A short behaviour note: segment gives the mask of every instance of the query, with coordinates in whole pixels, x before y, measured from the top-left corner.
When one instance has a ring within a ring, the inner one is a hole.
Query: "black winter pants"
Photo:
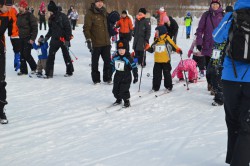
[[[230,164],[230,166],[249,166],[250,158],[250,83],[246,83],[227,81],[223,81],[224,104],[225,113],[226,117],[226,122],[228,130],[228,141],[227,150],[226,163]]]
[[[203,56],[199,56],[201,57],[193,55],[193,58],[192,59],[196,62],[198,67],[200,71],[203,70],[205,70],[205,57]]]
[[[11,39],[10,39],[12,44],[14,53],[19,53],[21,49],[21,45],[20,40],[19,38],[13,38]]]
[[[209,70],[208,67],[209,69],[209,64],[211,57],[209,56],[204,56],[205,58],[205,64],[207,71]],[[211,85],[211,74],[210,76],[209,72],[206,72],[206,75],[207,83]]]
[[[75,30],[76,25],[77,21],[78,20],[75,20],[71,19],[72,29],[73,30]]]
[[[101,82],[100,77],[100,73],[98,69],[99,64],[99,60],[100,56],[101,56],[104,62],[103,71],[103,81],[105,82],[110,81],[112,80],[112,76],[111,61],[111,56],[110,52],[111,50],[111,46],[109,45],[101,47],[94,47],[94,49],[92,53],[92,60],[91,58],[92,64],[91,62],[92,73],[91,71],[92,80],[94,83],[97,82]]]
[[[146,51],[144,56],[144,51],[136,51],[135,49],[135,58],[139,59],[138,60],[138,64],[142,66],[146,66]]]
[[[130,93],[129,91],[132,79],[131,72],[121,72],[117,71],[114,77],[113,91],[112,91],[114,95],[115,98],[117,99],[121,99],[126,100],[130,98]]]
[[[156,91],[158,91],[160,88],[161,83],[162,79],[162,72],[164,76],[164,87],[168,89],[172,89],[173,85],[172,86],[172,81],[171,72],[172,68],[170,63],[156,63],[154,64],[153,73],[153,85],[152,89]]]
[[[29,42],[30,39],[28,38],[22,38],[20,39],[21,47],[20,56],[21,62],[20,71],[24,74],[28,74],[27,63],[28,63],[32,71],[35,71],[37,67],[37,65],[34,59],[31,54],[32,45]]]
[[[40,19],[39,24],[40,22],[39,27],[40,25],[40,30],[42,30],[42,24],[44,24],[44,30],[46,30],[46,22],[45,17],[44,19]]]
[[[6,66],[6,57],[4,45],[1,41],[0,43],[0,117],[3,113],[3,109],[6,104],[7,104],[6,97],[6,86],[7,84],[5,80]]]
[[[50,44],[49,53],[46,65],[46,75],[50,77],[53,77],[54,70],[54,66],[55,56],[56,52],[61,48],[62,52],[66,67],[66,74],[72,75],[74,71],[74,69],[69,52],[68,48],[60,41],[56,40],[52,38]]]

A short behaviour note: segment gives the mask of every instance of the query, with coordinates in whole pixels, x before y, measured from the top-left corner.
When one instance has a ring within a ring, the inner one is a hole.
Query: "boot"
[[[7,118],[4,111],[4,106],[1,106],[0,111],[0,123],[3,124],[7,124],[8,122]]]
[[[124,99],[124,104],[123,108],[127,108],[130,107],[130,103],[129,99],[125,100]]]
[[[120,105],[122,101],[121,99],[117,99],[113,104],[113,106]]]

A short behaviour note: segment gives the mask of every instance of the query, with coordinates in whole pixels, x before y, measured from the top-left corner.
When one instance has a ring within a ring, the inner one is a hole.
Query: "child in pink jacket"
[[[202,55],[200,51],[199,51],[195,49],[194,51],[194,47],[196,47],[196,39],[194,39],[192,44],[188,52],[188,56],[190,59],[191,55],[192,54],[193,54],[193,58],[192,59],[196,62],[200,72],[200,76],[203,77],[204,77],[205,64],[205,60],[203,55]]]
[[[179,78],[179,80],[184,80],[183,74],[183,70],[184,71],[188,72],[188,79],[190,83],[196,83],[197,81],[198,76],[198,72],[196,67],[197,63],[194,60],[190,59],[186,59],[184,60],[179,62],[178,66],[175,69],[172,74],[172,78],[174,78],[177,74],[177,78]]]

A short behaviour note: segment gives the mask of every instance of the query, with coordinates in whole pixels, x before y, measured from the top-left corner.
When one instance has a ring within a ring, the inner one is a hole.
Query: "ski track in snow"
[[[78,58],[74,63],[75,72],[73,76],[68,78],[62,77],[65,73],[65,66],[60,49],[56,55],[54,74],[54,79],[44,79],[26,76],[17,76],[13,68],[13,54],[9,39],[7,37],[7,94],[9,103],[6,107],[6,111],[9,121],[9,125],[0,125],[0,165],[13,166],[45,166],[54,165],[59,166],[63,165],[68,166],[164,166],[224,166],[227,134],[224,119],[224,107],[211,107],[212,97],[206,89],[206,81],[195,84],[189,84],[190,89],[188,92],[182,82],[176,84],[177,78],[173,79],[174,87],[172,92],[161,95],[164,91],[163,81],[159,92],[149,94],[152,84],[152,79],[147,78],[146,73],[152,75],[153,65],[153,54],[147,53],[147,66],[143,70],[141,92],[138,92],[138,84],[131,84],[131,108],[121,109],[122,105],[108,108],[115,100],[112,93],[112,85],[101,84],[93,85],[91,80],[90,54],[84,42],[81,25],[73,33],[75,37],[72,41],[71,49]],[[186,40],[180,31],[177,42],[183,51],[183,59],[187,58],[187,52],[193,39]],[[172,68],[174,69],[180,60],[180,55],[173,53],[172,58]],[[37,62],[37,56],[36,51],[32,50],[32,54]],[[43,31],[39,32],[38,36],[47,34]],[[102,74],[102,60],[100,59],[100,70]],[[152,36],[155,34],[152,27]],[[153,37],[149,39],[152,43]],[[138,71],[140,75],[140,66]]]

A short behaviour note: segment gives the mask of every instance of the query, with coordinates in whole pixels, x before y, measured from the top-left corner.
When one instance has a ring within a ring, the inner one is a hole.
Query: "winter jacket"
[[[191,26],[192,24],[192,17],[191,16],[187,16],[184,18],[185,24],[185,26]]]
[[[168,63],[170,62],[170,58],[171,52],[169,48],[168,49],[168,45],[170,45],[178,52],[180,49],[173,41],[170,37],[169,35],[164,34],[157,38],[156,39],[149,49],[147,51],[151,53],[154,52],[154,61],[157,63]]]
[[[46,20],[45,15],[45,10],[43,11],[39,10],[38,14],[40,22],[41,21],[45,21]]]
[[[38,25],[36,17],[31,13],[27,11],[24,13],[19,13],[17,16],[17,24],[19,31],[19,37],[22,38],[29,38],[34,41],[35,41],[36,38],[38,33]]]
[[[112,70],[113,74],[116,70],[116,74],[114,75],[118,76],[117,75],[121,76],[120,78],[122,79],[123,76],[126,76],[131,75],[131,69],[133,73],[133,77],[138,78],[138,69],[136,63],[134,63],[134,62],[129,53],[130,52],[126,52],[125,55],[121,56],[117,51],[117,53],[113,58],[111,62],[112,68]],[[119,62],[121,62],[121,64],[124,64],[124,68],[125,69],[121,70],[123,68],[118,68],[116,64]]]
[[[18,13],[16,8],[12,7],[11,7],[9,11],[9,13],[11,20],[13,23],[11,24],[9,24],[8,31],[8,36],[10,36],[12,38],[19,38],[19,32],[17,24],[17,15]]]
[[[103,6],[100,10],[96,8],[94,3],[92,3],[90,8],[85,16],[83,30],[84,34],[86,39],[91,39],[92,41],[93,47],[98,47],[107,46],[111,44],[110,42],[110,38],[108,30],[107,15],[106,9]]]
[[[72,34],[71,26],[69,21],[67,17],[64,13],[58,11],[52,15],[50,17],[48,21],[49,29],[48,34],[47,32],[46,37],[48,40],[51,36],[53,40],[60,40],[60,38],[64,38],[66,41],[70,41]]]
[[[202,47],[202,55],[209,56],[211,56],[214,42],[212,35],[213,30],[218,26],[223,17],[223,10],[221,7],[217,10],[215,11],[210,7],[209,11],[205,12],[200,19],[198,27],[196,31],[197,36],[196,43],[197,41],[197,45],[201,45]]]
[[[78,12],[74,11],[72,11],[69,15],[68,17],[72,20],[77,20],[78,18]]]
[[[137,51],[144,51],[145,44],[148,43],[151,35],[151,25],[150,21],[148,21],[145,17],[139,18],[137,16],[135,23],[134,32],[134,36],[133,49]]]
[[[226,56],[224,60],[223,67],[222,75],[222,79],[225,80],[237,82],[250,82],[250,72],[249,67],[250,69],[250,64],[248,63],[243,62],[234,60],[234,65],[235,63],[236,70],[238,77],[236,78],[234,74],[233,66],[231,58],[228,56]],[[232,16],[231,18],[232,12],[230,12],[225,15],[225,16],[218,27],[214,30],[213,35],[214,41],[220,43],[221,43],[227,40],[228,38],[229,30],[231,26],[233,17],[232,19]],[[244,8],[250,8],[250,4],[248,0],[239,0],[235,3],[234,10],[238,10]]]
[[[167,28],[167,32],[171,39],[174,35],[175,37],[176,32],[177,34],[178,32],[179,27],[178,24],[175,19],[172,18],[174,17],[169,16],[170,24],[170,26],[167,25],[169,24],[165,24],[166,28]]]
[[[158,26],[164,25],[166,23],[170,21],[168,16],[167,15],[167,14],[164,10],[163,12],[159,11],[159,21]]]
[[[48,59],[48,51],[47,53],[48,46],[48,42],[46,42],[41,45],[36,45],[36,43],[33,43],[33,48],[39,52],[38,54],[38,58],[39,60],[44,59]]]
[[[127,15],[125,18],[121,17],[121,19],[116,23],[116,27],[119,27],[120,28],[119,32],[122,33],[131,33],[129,32],[133,30],[133,25],[131,20]]]

